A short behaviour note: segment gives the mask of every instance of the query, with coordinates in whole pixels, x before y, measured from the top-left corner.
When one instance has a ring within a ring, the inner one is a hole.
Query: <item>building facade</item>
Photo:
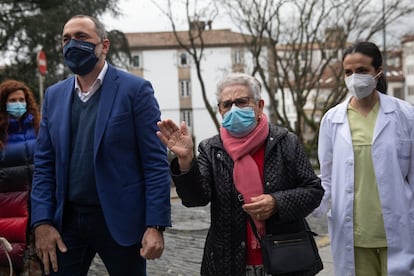
[[[153,85],[160,107],[163,119],[169,118],[176,122],[185,121],[194,136],[196,146],[202,140],[218,133],[217,129],[205,106],[205,99],[210,103],[216,113],[217,121],[222,122],[217,110],[216,86],[217,82],[230,72],[244,72],[250,74],[253,70],[253,59],[248,47],[250,37],[227,29],[212,30],[210,25],[203,25],[201,32],[192,33],[196,47],[191,48],[191,44],[189,31],[126,33],[132,57],[131,65],[128,71],[150,80]],[[407,36],[402,39],[401,50],[387,52],[385,71],[388,82],[388,89],[387,93],[407,101],[414,105],[414,36]],[[316,121],[322,117],[322,105],[329,96],[333,89],[337,89],[339,79],[343,80],[343,75],[338,76],[337,72],[323,72],[318,77],[318,83],[317,88],[309,91],[310,95],[304,107],[304,112],[315,112],[316,104]],[[330,70],[342,70],[342,51],[333,45],[331,50],[327,49],[323,51],[317,46],[313,46],[305,52],[301,53],[300,58],[313,60],[313,64],[307,69],[311,75],[318,71],[318,64],[329,56],[334,56],[331,60]],[[291,94],[288,89],[275,88],[274,95],[278,103],[279,112],[285,112],[292,127],[297,123],[297,113]],[[316,133],[304,126],[303,131],[304,140],[311,140]],[[268,101],[269,93],[263,90],[262,95],[265,101],[265,111],[270,117]],[[290,50],[282,45],[277,52],[282,53]],[[185,48],[189,48],[191,53],[198,57],[199,64],[195,62],[194,57]],[[205,95],[203,95],[201,85],[200,74],[205,88]],[[267,53],[263,51],[263,61],[267,60]]]
[[[403,90],[404,99],[414,105],[414,35],[408,35],[403,37],[401,42],[402,58],[402,72],[405,78],[403,85],[404,89]]]
[[[131,49],[132,63],[128,71],[150,80],[154,87],[156,97],[159,103],[163,119],[169,118],[176,122],[185,121],[194,136],[196,146],[202,140],[218,133],[217,129],[207,109],[203,98],[200,79],[198,73],[202,73],[202,78],[206,93],[205,97],[216,112],[216,117],[220,123],[221,119],[217,111],[216,85],[218,81],[231,72],[243,72],[248,73],[252,72],[253,63],[247,45],[247,37],[239,33],[233,32],[228,29],[216,30],[207,29],[202,31],[203,44],[196,47],[197,53],[200,57],[200,72],[198,72],[194,58],[177,42],[177,38],[189,48],[188,31],[177,32],[177,37],[171,32],[159,32],[125,33]],[[262,96],[265,100],[268,94],[263,90]]]

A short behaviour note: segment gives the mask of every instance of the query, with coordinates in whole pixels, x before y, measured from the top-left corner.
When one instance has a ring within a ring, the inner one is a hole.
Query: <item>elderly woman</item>
[[[157,134],[161,140],[177,157],[171,161],[171,172],[177,192],[186,207],[201,206],[211,203],[211,224],[206,242],[200,275],[264,275],[261,249],[249,223],[248,216],[252,218],[259,234],[272,233],[286,233],[298,231],[304,228],[303,219],[319,205],[324,193],[320,180],[315,174],[296,136],[281,127],[269,125],[267,117],[263,112],[264,102],[260,95],[262,86],[254,77],[244,74],[231,74],[218,83],[217,96],[219,111],[223,119],[219,134],[200,142],[198,159],[194,158],[192,138],[185,123],[181,123],[180,127],[170,120],[163,120],[158,123],[160,130]]]

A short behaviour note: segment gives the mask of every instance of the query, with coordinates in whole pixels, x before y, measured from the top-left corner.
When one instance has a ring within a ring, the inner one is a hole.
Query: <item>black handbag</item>
[[[319,254],[317,246],[314,238],[317,234],[311,231],[310,228],[305,219],[304,218],[305,229],[299,232],[283,234],[270,234],[260,237],[257,232],[256,226],[249,215],[249,221],[256,237],[260,243],[262,253],[265,272],[272,275],[280,275],[292,273],[300,273],[306,275],[315,275],[323,269],[323,264]]]

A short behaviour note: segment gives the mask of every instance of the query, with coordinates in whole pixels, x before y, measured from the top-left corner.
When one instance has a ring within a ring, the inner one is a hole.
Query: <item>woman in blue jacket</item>
[[[30,237],[28,229],[29,211],[29,194],[31,185],[33,169],[33,155],[40,118],[39,110],[30,88],[22,82],[14,80],[7,80],[0,84],[0,237],[6,238],[12,246],[12,250],[9,254],[13,265],[13,269],[16,273],[29,272],[29,275],[33,275],[35,262],[30,266],[29,261],[25,256],[35,256],[35,252],[32,254],[24,254],[30,242]],[[9,265],[5,252],[0,249],[0,275],[2,269],[7,269]]]

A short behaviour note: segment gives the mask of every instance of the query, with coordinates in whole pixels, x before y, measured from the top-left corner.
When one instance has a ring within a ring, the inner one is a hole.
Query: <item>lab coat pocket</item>
[[[397,154],[398,160],[402,174],[403,176],[407,176],[409,167],[411,150],[411,141],[406,139],[401,139],[397,141]]]

